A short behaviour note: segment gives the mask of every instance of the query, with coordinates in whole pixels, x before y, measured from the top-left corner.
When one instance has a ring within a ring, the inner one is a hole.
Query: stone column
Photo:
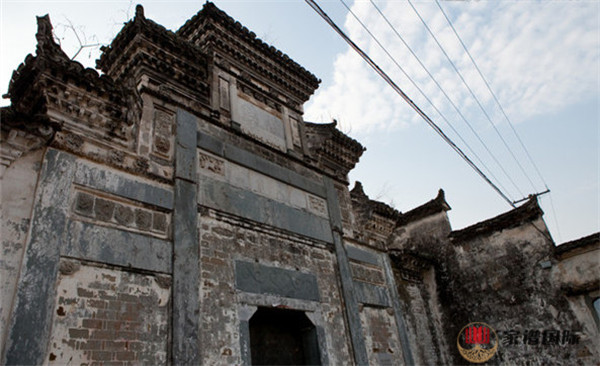
[[[340,279],[351,340],[355,362],[359,365],[368,365],[368,359],[364,337],[359,312],[358,303],[354,286],[347,253],[343,243],[343,236],[341,214],[337,192],[334,186],[332,179],[328,177],[324,177],[324,183],[327,194],[327,201],[332,231],[335,250],[338,264]]]
[[[49,148],[45,155],[32,215],[31,230],[22,265],[6,346],[4,364],[9,365],[34,365],[43,364],[52,324],[55,295],[55,283],[59,267],[60,253],[60,246],[64,238],[67,211],[69,203],[68,194],[75,168],[75,159],[73,155],[63,154]]]
[[[200,308],[199,292],[200,280],[200,270],[197,213],[197,138],[197,118],[187,112],[178,109],[177,113],[175,154],[176,158],[174,204],[173,239],[172,338],[172,359],[174,365],[188,365],[201,364],[199,330]]]
[[[413,365],[414,361],[411,350],[406,327],[402,313],[400,300],[396,283],[388,254],[384,253],[382,256],[386,279],[391,297],[395,317],[402,349],[405,365]]]

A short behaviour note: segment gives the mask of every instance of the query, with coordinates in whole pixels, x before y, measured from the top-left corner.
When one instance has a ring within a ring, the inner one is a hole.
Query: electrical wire
[[[385,82],[411,106],[434,130],[443,140],[451,146],[468,165],[472,168],[512,207],[516,207],[512,201],[473,163],[470,159],[443,131],[435,122],[429,118],[427,114],[420,109],[402,90],[373,60],[340,29],[337,25],[321,8],[314,0],[305,0],[305,2],[323,18],[368,64],[383,78]]]
[[[442,52],[451,64],[453,68],[459,76],[461,80],[472,96],[490,123],[502,142],[517,164],[523,174],[527,179],[531,185],[534,191],[536,190],[535,186],[527,173],[522,166],[512,150],[508,145],[505,139],[504,139],[482,104],[471,89],[461,73],[455,64],[446,52],[443,47],[420,14],[410,0],[407,1],[411,7],[434,40]]]
[[[562,236],[561,231],[559,226],[557,217],[552,197],[552,195],[550,192],[549,196],[550,204],[554,219],[554,221],[556,228],[558,236],[559,242],[562,242]]]
[[[502,171],[520,195],[524,195],[514,181],[499,161],[488,147],[457,106],[439,83],[408,44],[375,3],[371,0],[371,3],[385,21],[396,35],[415,58],[423,69],[436,85],[468,127]],[[452,129],[475,157],[504,191],[508,191],[502,185],[499,180],[470,147],[466,141],[462,137],[439,111],[434,105],[436,110],[446,121]],[[340,0],[346,8],[379,45],[399,68],[404,72],[402,68],[379,41],[372,34],[368,29],[358,18],[343,0]],[[423,95],[424,94],[421,90],[412,80],[405,72],[405,74]],[[426,99],[430,100],[424,95]]]
[[[540,179],[544,185],[549,196],[550,205],[555,224],[559,242],[563,241],[553,201],[552,194],[547,184],[540,171],[524,143],[520,137],[502,105],[485,77],[457,31],[446,13],[441,6],[438,0],[435,1],[435,2],[462,46],[487,88],[509,125],[514,134]],[[537,227],[535,228],[541,232]]]
[[[548,190],[548,186],[536,164],[528,150],[514,127],[514,126],[496,95],[493,91],[490,85],[478,66],[465,44],[462,39],[459,35],[446,13],[441,6],[438,0],[435,0],[436,3],[442,13],[467,54],[481,78],[484,82],[488,90],[492,96],[505,118],[514,134],[522,147],[540,179]]]
[[[440,110],[436,106],[421,88],[416,83],[397,61],[372,33],[366,26],[348,6],[343,0],[340,0],[342,3],[358,22],[388,56],[391,60],[409,80],[412,84],[428,102],[458,137],[476,159],[493,178],[503,191],[506,191],[506,189],[470,146]],[[446,96],[448,98],[448,97],[438,83],[438,86]],[[433,78],[427,69],[424,70]],[[405,44],[412,52],[409,46]],[[457,109],[459,113],[461,112]]]

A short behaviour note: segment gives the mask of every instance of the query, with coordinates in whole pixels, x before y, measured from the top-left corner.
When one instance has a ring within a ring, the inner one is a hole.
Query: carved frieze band
[[[81,220],[134,232],[146,234],[164,239],[169,236],[171,221],[171,214],[154,209],[142,206],[132,201],[119,197],[106,194],[106,193],[75,186],[72,195],[71,211],[74,218]]]
[[[199,171],[203,174],[211,178],[221,181],[225,181],[234,186],[240,188],[253,192],[261,196],[272,199],[296,208],[302,209],[327,219],[328,215],[327,204],[324,199],[258,172],[244,167],[221,158],[204,151],[198,151]]]
[[[424,259],[418,257],[414,255],[407,253],[395,253],[392,257],[397,271],[402,279],[408,282],[417,283],[423,283],[423,274],[431,267],[431,263]]]
[[[126,109],[122,106],[108,103],[103,100],[95,98],[81,89],[72,88],[60,89],[57,87],[52,87],[47,96],[51,109],[55,109],[64,115],[55,117],[63,120],[68,125],[75,130],[79,130],[99,137],[127,148],[131,148],[135,126],[133,123],[123,123],[126,118]],[[50,111],[49,113],[52,117],[54,113]],[[64,119],[65,115],[70,118]]]

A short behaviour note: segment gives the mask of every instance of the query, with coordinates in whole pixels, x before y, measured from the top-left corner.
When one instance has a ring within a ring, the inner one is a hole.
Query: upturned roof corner
[[[345,181],[348,173],[355,167],[366,148],[362,146],[359,142],[340,131],[337,127],[337,122],[334,121],[330,123],[324,124],[305,122],[305,127],[308,146],[314,158],[318,161],[322,168],[334,174],[339,178]]]
[[[445,197],[445,193],[443,189],[439,189],[436,197],[422,205],[404,213],[398,218],[397,222],[397,226],[402,226],[407,224],[441,212],[445,212],[451,210],[450,205],[446,202]]]

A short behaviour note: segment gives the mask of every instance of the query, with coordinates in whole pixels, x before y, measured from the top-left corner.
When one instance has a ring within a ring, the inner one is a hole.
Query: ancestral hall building
[[[369,198],[358,182],[350,190],[347,176],[366,148],[331,125],[304,122],[303,105],[320,85],[316,77],[209,2],[175,33],[146,18],[141,6],[96,62],[101,74],[70,60],[54,41],[49,16],[38,17],[36,55],[29,55],[14,73],[7,92],[12,105],[1,109],[1,150],[0,363],[9,365],[250,364],[410,365],[467,364],[457,345],[462,328],[475,321],[490,325],[494,354],[489,364],[596,364],[599,360],[598,304],[600,277],[598,233],[555,248],[535,198],[509,212],[458,231],[452,231],[446,212],[450,209],[441,189],[433,200],[404,213]]]

